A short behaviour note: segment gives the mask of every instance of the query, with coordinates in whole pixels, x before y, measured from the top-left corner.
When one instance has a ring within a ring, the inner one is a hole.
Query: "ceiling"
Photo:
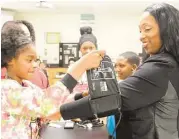
[[[151,4],[155,2],[156,0],[124,0],[126,1],[118,0],[55,0],[57,1],[50,0],[46,0],[47,3],[53,6],[53,8],[48,8],[42,7],[44,8],[41,8],[35,6],[41,1],[37,0],[1,0],[1,9],[6,10],[18,12],[28,12],[32,13],[34,12],[38,12],[55,13],[53,12],[61,13],[65,13],[69,14],[74,13],[105,13],[112,12],[117,13],[121,11],[125,11],[127,14],[132,13],[141,13],[144,9],[146,7]],[[170,3],[179,9],[179,0],[169,0],[166,2]],[[157,0],[159,2],[165,0]]]

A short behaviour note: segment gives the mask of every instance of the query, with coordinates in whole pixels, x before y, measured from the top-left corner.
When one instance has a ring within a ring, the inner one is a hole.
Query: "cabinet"
[[[69,60],[72,58],[76,60],[80,59],[79,58],[79,48],[78,43],[60,43],[60,52],[59,57],[60,55],[59,62],[59,66],[66,67],[70,66],[69,65]]]
[[[56,82],[60,80],[67,71],[67,68],[62,68],[58,67],[60,68],[47,68],[49,83],[51,85],[55,84]]]

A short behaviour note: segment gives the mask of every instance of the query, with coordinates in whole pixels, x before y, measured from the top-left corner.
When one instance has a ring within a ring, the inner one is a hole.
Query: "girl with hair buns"
[[[92,28],[88,26],[85,26],[80,28],[80,32],[81,36],[79,40],[79,50],[82,56],[86,55],[88,53],[93,50],[96,50],[97,48],[97,40],[95,36],[94,36],[92,32]],[[87,95],[89,93],[86,93],[88,89],[87,78],[86,74],[85,72],[79,81],[79,85],[78,85],[74,88],[74,92],[77,92],[76,96],[75,94],[75,99],[77,99],[82,98],[82,97]],[[82,92],[84,93],[81,93]]]
[[[92,28],[88,26],[84,26],[86,27],[81,27],[80,30],[81,38],[80,36],[79,43],[79,51],[81,52],[82,56],[93,50],[96,50],[97,48],[97,41],[96,37],[92,34]]]
[[[35,31],[33,25],[29,22],[25,20],[17,20],[15,21],[8,21],[4,24],[2,28],[2,32],[7,29],[10,25],[13,26],[14,24],[19,26],[31,39],[34,44],[35,44],[36,37],[35,36]],[[48,86],[48,79],[43,72],[41,68],[40,70],[38,63],[37,62],[35,70],[32,77],[28,80],[30,81],[34,84],[41,88],[42,89],[46,89]],[[2,79],[6,78],[6,68],[4,67],[2,67],[2,71],[1,69],[3,76],[1,77]]]

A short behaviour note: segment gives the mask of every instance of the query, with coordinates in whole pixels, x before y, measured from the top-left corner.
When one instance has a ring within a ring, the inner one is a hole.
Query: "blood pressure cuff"
[[[119,113],[121,106],[121,100],[120,93],[117,82],[114,69],[113,64],[110,58],[106,55],[103,59],[98,69],[94,69],[87,71],[87,75],[89,88],[89,96],[80,99],[73,102],[62,105],[60,109],[60,112],[62,116],[65,120],[69,119],[78,118],[88,118],[96,116],[97,117],[103,117],[116,114]]]
[[[90,98],[90,102],[93,113],[99,117],[104,117],[110,115],[116,114],[120,111],[121,105],[121,101],[120,92],[118,86],[114,69],[113,64],[109,56],[105,55],[98,69],[92,69],[88,71],[87,70],[87,75],[89,90]]]
[[[120,102],[120,100],[119,95],[110,95],[112,96],[103,97],[98,99],[92,100],[91,100],[90,96],[85,97],[75,101],[69,103],[63,104],[60,108],[60,112],[64,120],[66,120],[78,118],[85,118],[104,117],[115,114],[119,112],[119,108],[117,107]],[[107,101],[113,102],[109,104]]]
[[[94,115],[92,110],[91,107],[89,100],[90,100],[90,96],[89,96],[82,98],[78,100],[68,103],[64,104],[60,107],[60,112],[64,120],[74,119],[78,118],[82,118],[93,117]]]
[[[99,118],[104,117],[115,114],[119,113],[120,109],[120,97],[117,93],[117,95],[111,95],[104,97],[103,97],[96,99],[91,99],[90,102],[91,107],[93,114],[97,116]]]

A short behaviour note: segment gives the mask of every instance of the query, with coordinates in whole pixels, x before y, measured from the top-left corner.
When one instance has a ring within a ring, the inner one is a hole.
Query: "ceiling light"
[[[45,1],[41,1],[37,3],[36,6],[36,7],[41,8],[53,8],[53,5]]]

